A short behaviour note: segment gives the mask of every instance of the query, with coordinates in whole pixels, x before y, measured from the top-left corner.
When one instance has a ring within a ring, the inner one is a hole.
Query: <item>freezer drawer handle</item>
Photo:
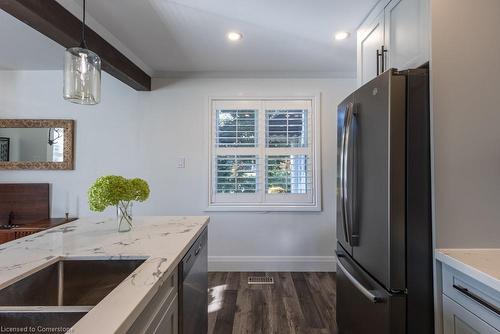
[[[483,299],[479,296],[473,293],[466,288],[460,285],[453,284],[453,287],[463,294],[470,298],[474,300],[483,306],[492,311],[498,315],[500,315],[500,309],[494,305]]]
[[[359,281],[354,278],[344,266],[339,259],[339,261],[337,261],[337,265],[353,285],[367,298],[373,303],[378,303],[383,302],[383,298],[381,298],[375,295],[369,290],[364,287]]]

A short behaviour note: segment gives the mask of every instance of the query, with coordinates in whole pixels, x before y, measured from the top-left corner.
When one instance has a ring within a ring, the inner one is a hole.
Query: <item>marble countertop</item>
[[[79,321],[72,328],[71,334],[106,333],[124,333],[148,303],[166,278],[173,272],[184,255],[208,223],[209,218],[205,216],[192,216],[180,217],[159,216],[155,217],[134,217],[134,227],[130,232],[118,233],[116,219],[85,218],[0,245],[0,289],[5,287],[63,258],[80,259],[145,259],[147,260]]]
[[[471,277],[496,290],[496,291],[500,291],[500,249],[436,249],[436,259]]]

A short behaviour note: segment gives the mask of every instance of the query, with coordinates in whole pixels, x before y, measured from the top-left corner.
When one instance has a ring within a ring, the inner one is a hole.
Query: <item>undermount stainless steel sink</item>
[[[77,260],[65,259],[54,263],[14,283],[0,291],[0,323],[5,327],[17,328],[32,327],[36,330],[31,333],[47,333],[46,328],[69,328],[85,315],[89,310],[103,299],[117,286],[137,268],[143,263],[144,259],[106,260]]]

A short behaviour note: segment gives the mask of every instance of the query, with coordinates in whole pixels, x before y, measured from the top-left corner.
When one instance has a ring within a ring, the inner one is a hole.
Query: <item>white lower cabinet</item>
[[[486,285],[472,277],[443,263],[441,264],[442,272],[442,298],[443,320],[443,328],[444,334],[500,334],[500,291]]]
[[[178,334],[178,281],[177,270],[175,270],[163,283],[145,308],[132,325],[127,332],[127,334]]]
[[[176,295],[176,298],[172,300],[172,302],[164,313],[159,322],[153,333],[158,334],[174,334],[178,333],[178,300]]]
[[[500,332],[485,322],[445,295],[443,295],[443,324],[444,334],[499,334]]]

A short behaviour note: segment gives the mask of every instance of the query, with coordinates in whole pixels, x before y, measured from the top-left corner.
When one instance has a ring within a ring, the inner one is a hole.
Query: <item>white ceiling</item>
[[[214,75],[287,75],[353,77],[355,72],[355,30],[378,0],[140,0],[87,0],[87,9],[90,17],[89,25],[104,36],[110,42],[135,61],[147,72],[155,76]],[[4,32],[6,14],[2,12],[0,18],[0,43],[9,45],[9,50],[0,50],[0,67],[26,66],[30,68],[60,68],[61,60],[51,44],[48,48],[47,57],[21,60],[18,53],[26,50],[23,43],[34,37],[19,27],[17,32],[9,25],[10,33]],[[238,43],[230,43],[224,35],[231,30],[239,31],[245,36]],[[78,10],[81,0],[59,0],[63,5],[74,13]],[[334,41],[333,33],[341,30],[351,31],[351,37],[343,41]],[[43,46],[40,40],[35,45]]]

